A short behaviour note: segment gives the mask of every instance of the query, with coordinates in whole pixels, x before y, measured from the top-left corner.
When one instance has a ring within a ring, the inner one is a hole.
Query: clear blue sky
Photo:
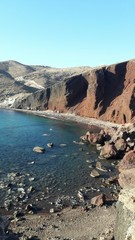
[[[82,66],[95,66],[103,64],[109,64],[135,58],[135,0],[0,0],[0,61],[11,60],[15,60],[25,64],[35,64],[46,65],[56,67]]]

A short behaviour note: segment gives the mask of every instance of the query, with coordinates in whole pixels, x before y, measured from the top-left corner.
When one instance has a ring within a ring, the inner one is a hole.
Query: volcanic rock
[[[120,173],[119,176],[119,180],[118,178],[119,183],[122,188],[131,188],[135,186],[135,168],[133,168],[131,169],[125,170]]]
[[[107,172],[107,169],[103,166],[102,166],[101,162],[96,162],[96,168],[100,170],[100,171]]]
[[[101,194],[97,196],[96,196],[91,199],[91,204],[95,206],[102,206],[104,203],[104,196],[105,195]]]
[[[127,145],[125,140],[121,138],[119,139],[115,142],[115,146],[118,152],[119,151],[124,151],[125,150]]]
[[[93,169],[90,174],[90,176],[95,178],[100,176],[99,172],[94,169]]]
[[[100,158],[103,159],[105,159],[116,158],[117,154],[117,151],[114,145],[109,143],[106,143],[101,150],[100,154]]]
[[[80,72],[73,74],[64,75],[63,78],[61,74],[61,81],[57,80],[57,84],[53,80],[52,84],[48,85],[43,89],[29,95],[21,100],[16,100],[13,106],[17,108],[46,110],[47,109],[60,112],[67,112],[74,113],[81,116],[85,116],[99,119],[109,121],[120,123],[134,122],[135,118],[135,60],[125,62],[108,66],[103,66],[92,69],[90,68],[85,69],[85,73],[82,69],[82,75]],[[54,71],[49,77],[51,84],[51,79],[54,79]],[[32,75],[29,74],[29,80]],[[40,71],[37,73],[35,73],[40,75]],[[39,81],[40,81],[39,75],[38,77]]]
[[[135,151],[134,150],[130,150],[132,151],[127,152],[124,157],[119,164],[119,171],[121,172],[125,170],[135,168]]]
[[[134,240],[135,238],[135,189],[134,187],[132,188],[126,188],[122,189],[119,195],[119,200],[117,203],[117,217],[115,226],[115,230],[114,234],[115,240],[129,240],[127,239]]]

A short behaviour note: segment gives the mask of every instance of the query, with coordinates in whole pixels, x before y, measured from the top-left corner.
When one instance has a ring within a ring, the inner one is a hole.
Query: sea
[[[69,204],[79,202],[78,195],[78,191],[85,189],[98,189],[101,184],[101,180],[90,177],[91,166],[98,160],[98,156],[99,154],[95,147],[88,144],[80,144],[80,136],[84,135],[88,129],[88,126],[74,122],[49,119],[17,111],[0,109],[0,114],[0,208],[10,210],[24,207],[28,204],[34,204],[37,208],[47,211],[56,203],[64,202],[65,206]],[[45,147],[45,153],[42,154],[34,152],[33,149],[36,146]],[[46,145],[52,142],[54,146],[50,148]],[[109,165],[107,161],[104,161],[105,165]]]

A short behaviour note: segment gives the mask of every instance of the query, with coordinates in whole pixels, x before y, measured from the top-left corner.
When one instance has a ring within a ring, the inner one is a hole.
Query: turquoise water
[[[87,159],[91,162],[97,160],[98,154],[94,148],[89,145],[79,145],[72,142],[75,141],[79,141],[80,136],[84,134],[87,130],[86,126],[80,125],[75,123],[53,120],[10,110],[0,110],[0,181],[5,183],[4,187],[0,189],[1,198],[0,202],[2,207],[4,199],[10,198],[18,191],[17,187],[20,186],[27,190],[31,185],[35,189],[28,200],[43,206],[47,206],[49,202],[62,196],[70,196],[77,197],[77,193],[80,188],[90,186],[95,180],[90,177],[90,171]],[[39,154],[32,151],[35,146],[40,146],[45,147],[46,150],[44,154]],[[7,184],[11,183],[15,186],[12,191],[7,192]],[[12,173],[17,173],[21,175],[12,180],[9,176]],[[50,142],[54,143],[54,148],[48,148],[46,144]],[[66,144],[66,147],[61,147],[60,144]],[[13,206],[15,204],[12,199]]]

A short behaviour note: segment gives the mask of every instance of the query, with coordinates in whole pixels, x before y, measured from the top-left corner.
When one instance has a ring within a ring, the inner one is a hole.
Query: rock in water
[[[39,153],[44,153],[45,152],[45,148],[37,146],[33,148],[33,151]]]
[[[100,175],[98,171],[94,170],[92,170],[90,174],[91,177],[99,177]]]
[[[53,143],[49,143],[46,145],[50,148],[51,148],[55,145]]]
[[[100,170],[100,171],[107,172],[107,169],[103,166],[102,165],[100,162],[96,162],[96,168]]]

